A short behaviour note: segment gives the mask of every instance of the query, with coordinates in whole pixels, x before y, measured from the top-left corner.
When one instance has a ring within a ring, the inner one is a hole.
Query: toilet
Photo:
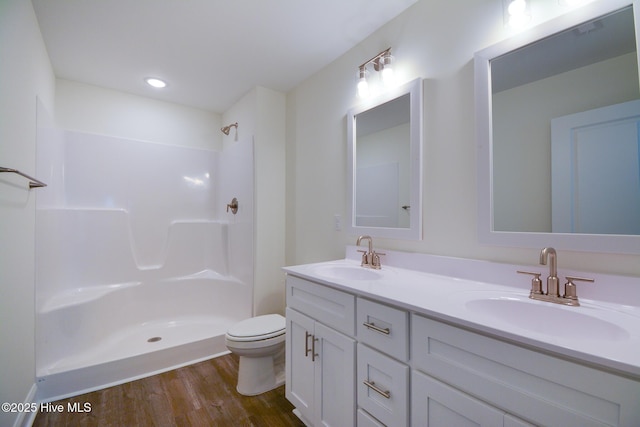
[[[228,350],[239,356],[239,365],[237,390],[241,395],[252,396],[266,392],[284,384],[285,378],[284,364],[285,360],[285,343],[286,321],[284,317],[278,314],[269,314],[255,317],[242,321],[229,328],[224,339]]]

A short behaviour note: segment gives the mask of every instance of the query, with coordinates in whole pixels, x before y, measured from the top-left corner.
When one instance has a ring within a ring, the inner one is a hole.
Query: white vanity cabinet
[[[354,334],[354,322],[355,296],[290,276],[287,279],[287,302],[286,317],[287,321],[286,344],[286,397],[296,408],[301,419],[309,426],[333,426],[338,427],[355,425],[355,340],[341,332]]]
[[[368,284],[350,287],[336,284],[336,288],[302,278],[290,273],[287,277],[286,397],[295,405],[303,421],[310,426],[408,427],[475,426],[529,427],[534,426],[597,427],[607,426],[640,427],[640,381],[632,375],[626,376],[568,356],[560,356],[538,349],[529,342],[499,338],[450,316],[443,322],[435,310],[428,311],[413,303],[395,301],[390,293],[378,300]]]
[[[465,415],[481,425],[492,425],[492,416],[502,416],[505,421],[494,425],[527,425],[523,419],[530,421],[535,425],[561,425],[565,427],[626,426],[632,427],[640,425],[640,385],[637,381],[502,341],[418,315],[412,314],[411,357],[414,370],[412,396],[414,425],[436,426],[442,424],[425,422],[442,416]]]

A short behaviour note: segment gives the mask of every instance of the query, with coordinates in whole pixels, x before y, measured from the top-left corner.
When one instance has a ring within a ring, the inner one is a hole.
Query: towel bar
[[[31,188],[44,187],[48,185],[44,183],[26,174],[25,174],[18,170],[10,168],[0,167],[0,173],[4,172],[15,173],[30,180],[29,184],[29,188]]]

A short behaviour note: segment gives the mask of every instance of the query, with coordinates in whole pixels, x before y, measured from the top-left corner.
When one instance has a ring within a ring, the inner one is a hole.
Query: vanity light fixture
[[[382,81],[385,86],[391,86],[393,83],[393,67],[392,69],[393,58],[391,54],[391,48],[388,48],[359,66],[357,90],[359,97],[364,98],[368,97],[370,92],[367,77],[368,72],[367,67],[368,65],[373,64],[373,69],[381,74]]]
[[[157,78],[150,77],[145,79],[145,82],[149,85],[155,88],[164,88],[168,85],[167,84],[166,82],[162,80]]]
[[[503,4],[506,10],[505,19],[507,25],[513,28],[520,28],[527,24],[531,19],[530,6],[528,0],[503,0]]]

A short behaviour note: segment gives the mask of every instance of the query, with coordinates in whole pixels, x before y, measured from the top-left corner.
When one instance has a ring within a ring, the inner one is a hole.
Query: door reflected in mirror
[[[351,184],[349,191],[349,229],[352,234],[367,234],[375,236],[409,239],[421,239],[421,233],[421,87],[421,80],[418,79],[370,102],[350,111],[348,117],[349,172]]]
[[[355,221],[356,226],[375,227],[410,228],[410,175],[410,95],[406,94],[388,102],[356,115],[356,164]]]

